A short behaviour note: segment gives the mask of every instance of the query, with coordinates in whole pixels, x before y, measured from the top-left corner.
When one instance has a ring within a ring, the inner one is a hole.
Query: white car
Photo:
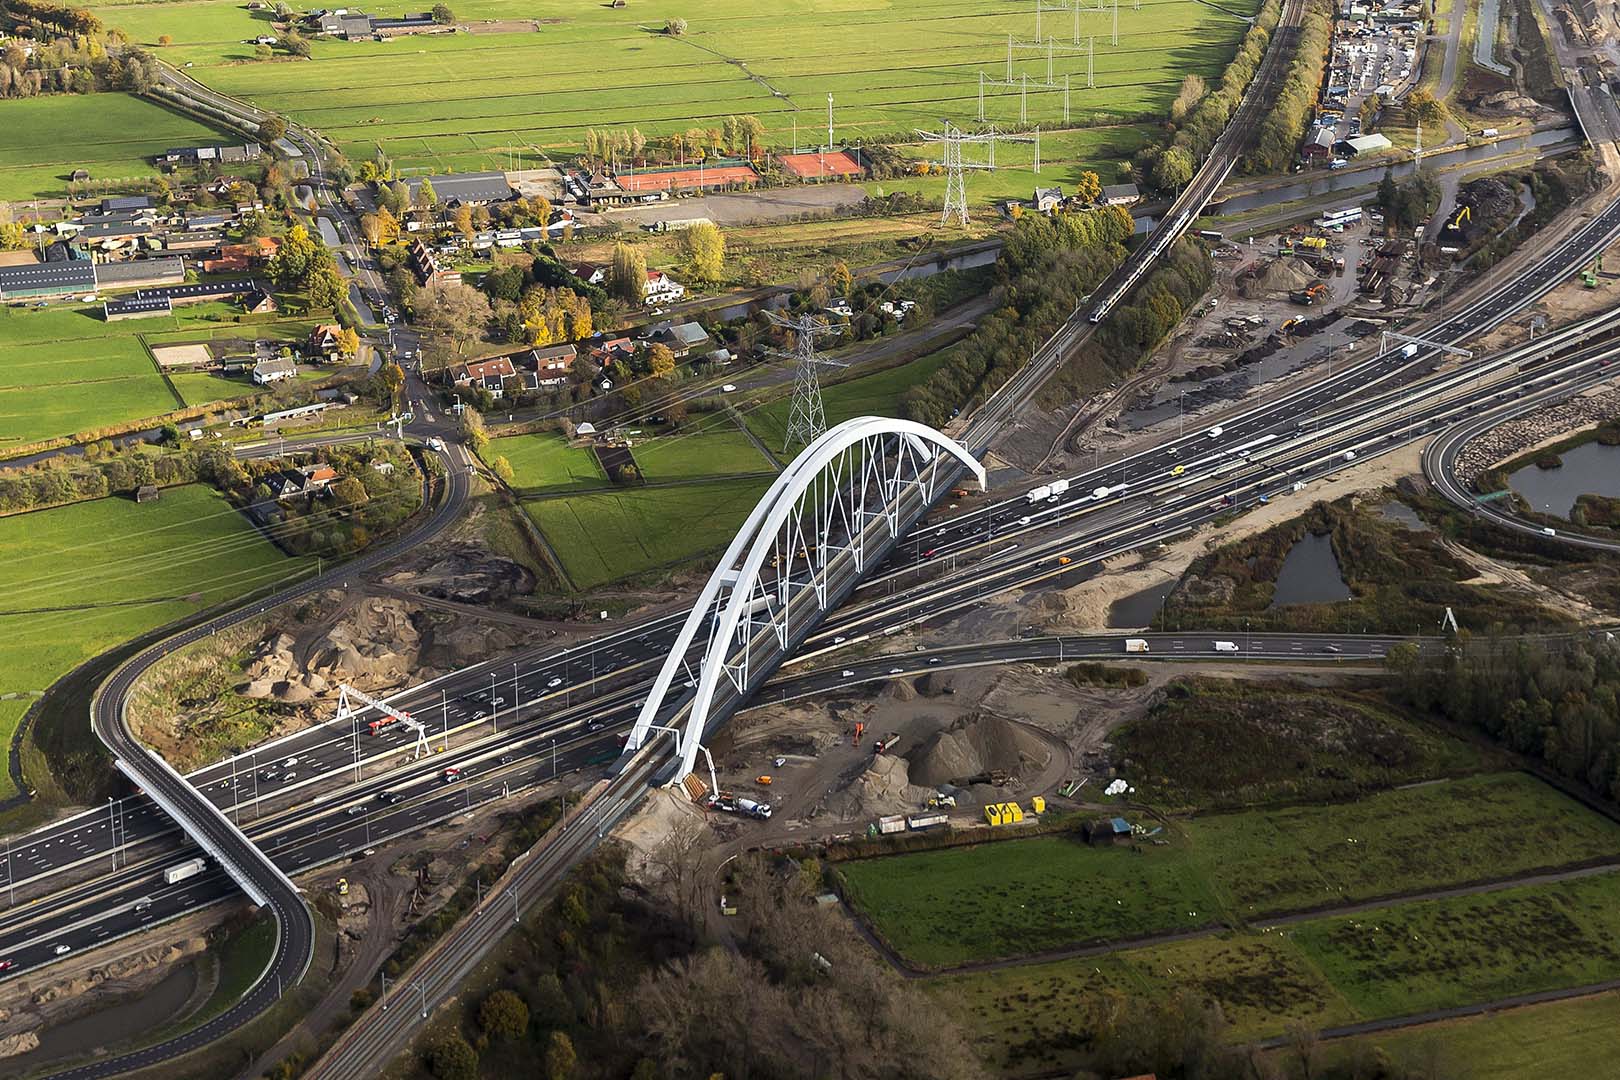
[[[841,670],[841,677],[846,678],[853,677],[856,673],[852,670],[848,669]]]
[[[296,756],[287,758],[283,763],[283,768],[289,768],[298,764],[299,760]]]
[[[562,685],[563,681],[560,677],[554,677],[547,682],[547,687],[553,689]]]
[[[734,384],[728,383],[722,385],[720,389],[724,393],[731,393],[736,391],[738,387]]]
[[[71,946],[64,943],[56,945],[53,950],[53,953],[58,956],[64,955],[70,952],[72,948]]]

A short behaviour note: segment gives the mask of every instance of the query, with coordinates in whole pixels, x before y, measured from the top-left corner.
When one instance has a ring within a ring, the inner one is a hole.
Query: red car
[[[15,965],[14,961],[7,959],[5,960],[0,960],[0,972],[8,971],[14,967]]]

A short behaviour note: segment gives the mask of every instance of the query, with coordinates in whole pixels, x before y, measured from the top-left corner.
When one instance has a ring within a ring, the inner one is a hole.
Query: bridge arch
[[[626,742],[635,751],[657,732],[672,728],[678,736],[679,764],[675,780],[692,771],[719,693],[743,699],[818,622],[835,600],[892,547],[904,529],[932,504],[939,489],[966,467],[983,490],[985,469],[963,446],[929,426],[895,418],[858,417],[831,428],[805,448],[774,481],[733,538],[674,641]],[[707,643],[694,673],[686,660],[707,624]],[[678,709],[660,724],[659,716],[672,701]]]

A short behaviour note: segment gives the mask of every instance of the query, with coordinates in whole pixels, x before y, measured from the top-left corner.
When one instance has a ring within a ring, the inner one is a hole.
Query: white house
[[[251,376],[254,383],[261,386],[297,377],[297,363],[290,357],[276,356],[258,361],[255,365]]]
[[[678,301],[685,297],[685,287],[661,271],[647,270],[646,301],[653,304],[660,304]]]

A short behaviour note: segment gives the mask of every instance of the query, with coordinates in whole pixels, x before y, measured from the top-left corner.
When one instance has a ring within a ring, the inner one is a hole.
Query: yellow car
[[[1171,471],[1171,476],[1178,477],[1184,474],[1186,470],[1185,465],[1176,465]]]

